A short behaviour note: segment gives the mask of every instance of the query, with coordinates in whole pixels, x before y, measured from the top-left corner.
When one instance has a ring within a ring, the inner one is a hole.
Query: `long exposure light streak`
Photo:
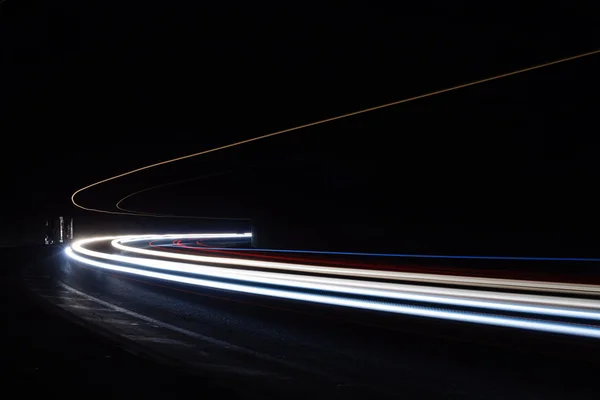
[[[72,248],[67,248],[66,252],[68,256],[77,261],[93,267],[168,281],[259,295],[348,307],[418,316],[446,319],[450,320],[484,324],[583,336],[600,338],[600,329],[590,325],[540,320],[515,316],[497,315],[448,309],[441,309],[439,304],[433,307],[399,304],[392,298],[387,298],[381,301],[352,298],[348,298],[337,294],[310,293],[294,291],[287,288],[273,288],[256,286],[246,283],[231,283],[154,271],[127,266],[117,265],[88,258],[79,254]],[[107,259],[123,263],[123,258],[111,254]],[[91,243],[100,239],[89,239],[84,243]],[[81,249],[80,242],[74,247]],[[104,240],[113,238],[101,238]]]
[[[75,242],[66,252],[70,257],[85,264],[106,269],[171,281],[228,290],[353,307],[474,322],[566,333],[581,334],[595,337],[598,328],[593,325],[586,326],[583,332],[579,324],[532,319],[531,315],[577,319],[587,322],[600,320],[600,300],[495,291],[371,281],[358,279],[353,275],[340,275],[336,278],[308,273],[289,273],[236,268],[227,262],[235,259],[187,255],[195,258],[173,257],[177,261],[107,253],[86,248],[104,242],[109,243],[122,252],[138,253],[141,249],[123,245],[125,243],[163,239],[232,238],[249,237],[250,234],[170,234],[166,235],[152,235],[90,238]],[[149,250],[141,253],[153,257],[160,257],[160,251]],[[444,307],[444,312],[431,314],[431,307]],[[495,312],[516,313],[516,316],[486,314]],[[197,263],[228,264],[222,267]],[[467,283],[472,277],[460,277]],[[398,304],[402,302],[410,302],[419,304]],[[451,307],[463,307],[458,310]]]
[[[416,273],[410,272],[387,271],[308,265],[237,258],[205,256],[168,252],[139,248],[122,244],[127,242],[164,239],[164,237],[158,235],[139,238],[114,239],[111,244],[117,249],[148,256],[197,262],[205,262],[221,264],[309,273],[335,275],[339,275],[347,277],[380,279],[442,284],[462,285],[508,289],[531,290],[553,292],[596,295],[600,294],[600,287],[595,285],[506,279],[477,277],[468,277],[448,275]],[[185,236],[185,238],[193,238],[193,236]]]
[[[179,161],[215,152],[235,147],[287,133],[359,115],[417,100],[497,80],[566,62],[586,57],[600,53],[600,49],[556,60],[517,70],[466,83],[408,98],[371,107],[325,119],[289,128],[222,146],[178,157],[148,165],[125,172],[93,183],[79,189],[74,192],[71,197],[71,202],[77,207],[84,210],[109,214],[126,215],[133,215],[155,217],[172,217],[172,215],[155,213],[151,214],[126,212],[122,211],[114,211],[88,207],[79,204],[75,199],[78,194],[86,190],[104,183],[114,180],[142,171]]]

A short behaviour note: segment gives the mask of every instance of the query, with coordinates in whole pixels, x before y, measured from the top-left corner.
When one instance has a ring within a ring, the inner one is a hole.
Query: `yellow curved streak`
[[[557,60],[487,78],[416,96],[353,112],[286,129],[222,146],[156,163],[135,169],[91,184],[79,189],[72,194],[71,201],[75,206],[84,210],[110,214],[147,216],[156,217],[160,215],[140,213],[133,214],[129,213],[97,209],[85,207],[79,204],[75,200],[75,196],[83,191],[98,185],[138,172],[159,166],[218,151],[260,140],[290,132],[350,117],[416,100],[429,97],[448,92],[511,76],[565,62],[600,53],[600,49],[589,52]]]

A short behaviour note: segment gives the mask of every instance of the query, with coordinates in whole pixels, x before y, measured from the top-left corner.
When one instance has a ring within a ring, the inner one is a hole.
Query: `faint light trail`
[[[436,91],[368,108],[298,126],[281,130],[260,136],[240,141],[226,145],[155,163],[122,173],[96,182],[79,189],[72,194],[71,199],[73,205],[84,210],[109,214],[126,215],[133,215],[154,217],[165,216],[164,214],[153,214],[124,212],[105,210],[86,207],[81,205],[75,201],[75,197],[80,193],[95,186],[129,175],[145,170],[178,161],[246,144],[290,132],[350,117],[378,110],[409,102],[476,85],[500,79],[565,62],[593,55],[600,53],[600,49],[588,52],[569,57],[502,74]]]
[[[414,291],[423,290],[436,290],[442,293],[456,293],[455,297],[398,290],[379,291],[382,301],[343,296],[348,294],[372,296],[382,284],[375,282],[346,280],[346,286],[341,283],[342,279],[252,271],[216,267],[110,254],[85,249],[83,245],[104,240],[135,240],[136,236],[116,237],[91,238],[74,243],[72,248],[66,248],[67,255],[77,261],[99,268],[174,282],[253,294],[371,310],[517,328],[600,338],[600,329],[594,325],[535,319],[527,316],[510,316],[460,310],[437,308],[441,306],[460,306],[534,314],[561,316],[571,318],[600,319],[599,302],[591,300],[506,293],[419,286],[415,285],[395,285],[401,287],[412,287]],[[85,256],[161,270],[161,272],[129,266],[117,265],[89,258]],[[217,278],[236,276],[243,281],[239,283],[211,280],[213,276]],[[398,300],[429,302],[432,306],[400,304]],[[568,308],[551,307],[532,303],[535,299],[542,304],[571,304]],[[203,277],[182,276],[177,273],[194,273],[194,269]],[[469,292],[480,298],[469,299],[457,295]],[[321,292],[300,292],[294,289],[317,289]],[[256,286],[252,283],[268,283],[277,287]],[[176,238],[178,235],[159,235],[165,238]],[[588,305],[583,308],[573,308],[573,304]],[[501,297],[513,299],[511,301],[497,301]],[[327,288],[324,282],[333,282]],[[219,237],[228,237],[222,233]]]
[[[145,216],[150,216],[168,218],[202,219],[227,220],[234,220],[247,221],[247,218],[225,217],[211,217],[189,216],[175,215],[165,214],[145,213],[126,209],[121,207],[121,203],[130,198],[138,194],[148,191],[160,188],[197,180],[218,176],[225,174],[224,172],[220,172],[203,176],[180,180],[174,182],[170,182],[154,186],[137,191],[126,196],[119,200],[116,204],[116,208],[127,213]]]

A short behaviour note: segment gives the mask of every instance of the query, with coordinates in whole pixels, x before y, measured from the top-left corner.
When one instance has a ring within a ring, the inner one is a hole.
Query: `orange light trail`
[[[556,60],[514,71],[459,85],[400,100],[368,108],[309,123],[285,129],[218,147],[182,156],[152,164],[135,169],[104,179],[81,188],[74,192],[71,197],[72,204],[77,207],[84,210],[109,214],[146,216],[153,217],[175,217],[171,215],[159,214],[137,213],[118,211],[114,211],[85,207],[75,201],[75,197],[82,192],[98,185],[142,171],[179,161],[215,152],[261,140],[310,127],[315,126],[366,113],[433,96],[504,78],[531,71],[574,60],[582,58],[600,53],[600,49],[594,51]],[[136,193],[126,197],[130,197]]]

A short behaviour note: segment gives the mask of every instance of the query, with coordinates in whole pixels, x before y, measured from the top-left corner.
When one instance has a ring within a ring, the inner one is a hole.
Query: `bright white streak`
[[[175,272],[198,274],[257,283],[277,285],[314,290],[322,290],[346,294],[359,295],[460,306],[493,309],[507,311],[531,313],[568,317],[600,320],[600,302],[592,300],[585,300],[532,295],[478,291],[450,288],[428,287],[382,282],[375,282],[313,276],[233,269],[191,264],[102,253],[86,249],[81,245],[108,238],[93,238],[73,243],[73,250],[87,256]],[[579,310],[574,307],[588,308],[592,310]]]
[[[203,256],[168,252],[155,250],[145,249],[125,245],[119,242],[133,242],[147,240],[158,240],[166,238],[158,235],[141,238],[114,239],[112,245],[121,250],[144,255],[197,262],[208,262],[218,264],[234,265],[272,269],[334,275],[342,275],[348,277],[370,278],[392,280],[412,281],[426,283],[431,283],[511,289],[583,294],[600,294],[600,286],[595,285],[519,280],[492,278],[458,276],[434,274],[415,273],[392,271],[381,271],[299,264],[224,257]],[[189,235],[182,235],[181,238],[195,238]]]
[[[193,285],[253,294],[311,302],[349,307],[371,310],[397,313],[401,314],[491,325],[582,336],[600,338],[600,330],[594,327],[546,321],[529,320],[521,318],[517,318],[470,313],[411,306],[322,295],[302,293],[284,290],[263,288],[180,276],[113,265],[107,263],[91,260],[74,253],[71,248],[67,248],[66,254],[75,260],[86,264],[104,269]]]

